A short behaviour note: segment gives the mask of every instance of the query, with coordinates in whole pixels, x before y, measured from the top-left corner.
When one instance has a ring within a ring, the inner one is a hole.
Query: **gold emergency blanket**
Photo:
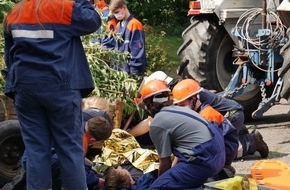
[[[117,129],[114,129],[110,138],[104,142],[103,154],[100,156],[96,156],[94,162],[98,165],[103,164],[107,166],[115,166],[120,164],[128,160],[130,162],[137,168],[141,170],[145,173],[158,169],[159,165],[158,160],[158,155],[156,151],[141,148],[137,141],[134,137],[124,130],[115,128]]]

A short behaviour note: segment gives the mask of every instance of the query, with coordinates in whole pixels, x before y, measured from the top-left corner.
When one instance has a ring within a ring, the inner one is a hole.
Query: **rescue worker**
[[[83,145],[85,157],[89,150],[89,149],[97,147],[97,148],[101,148],[104,141],[108,139],[111,136],[113,128],[113,124],[112,120],[109,115],[105,112],[101,110],[95,109],[86,109],[82,112],[84,120],[84,134],[83,141],[84,147]],[[104,186],[104,179],[98,177],[92,168],[93,163],[86,157],[84,162],[86,175],[86,179],[87,185],[89,190],[97,189]],[[55,151],[55,147],[51,147],[51,159],[53,183],[52,188],[53,190],[60,189],[62,185],[60,177],[60,166],[59,159]],[[26,169],[27,157],[25,150],[22,160],[22,164],[25,170]],[[16,186],[16,181],[19,177],[15,176],[17,177],[12,181],[11,185]]]
[[[130,56],[127,63],[121,68],[116,64],[115,69],[120,69],[126,72],[131,75],[143,76],[147,65],[145,46],[145,36],[143,27],[142,23],[135,18],[133,16],[128,10],[126,2],[123,0],[111,0],[109,6],[110,10],[118,21],[116,28],[116,34],[120,36],[122,40],[115,39],[117,37],[112,37],[109,39],[102,42],[102,45],[108,48],[113,47],[112,49],[116,50],[122,53],[127,52],[131,55]]]
[[[98,11],[103,12],[105,13],[101,16],[108,16],[109,12],[109,10],[108,5],[109,1],[101,0],[94,0],[95,7],[96,7]]]
[[[202,89],[197,82],[192,79],[184,79],[177,83],[174,87],[172,91],[173,98],[174,102],[172,103],[182,106],[186,106],[192,109],[197,112],[202,116],[209,121],[214,123],[216,127],[218,127],[222,129],[224,137],[225,147],[226,159],[224,169],[220,174],[219,178],[224,178],[233,177],[235,174],[235,169],[231,165],[236,157],[238,149],[239,141],[237,130],[233,126],[224,116],[213,108],[206,102],[201,103],[198,96]]]
[[[100,14],[101,18],[104,22],[106,26],[104,29],[102,25],[99,29],[98,28],[97,34],[101,34],[103,31],[105,34],[105,35],[96,39],[92,39],[93,44],[94,43],[97,42],[101,44],[103,40],[104,42],[113,34],[115,34],[116,29],[117,21],[113,14],[112,13],[109,9],[109,0],[95,0],[94,3],[97,10]],[[111,49],[115,47],[113,47],[108,47],[108,49]]]
[[[112,132],[113,128],[113,122],[109,115],[105,112],[101,110],[93,108],[94,109],[84,109],[82,113],[85,124],[85,131],[83,141],[84,139],[84,149],[85,155],[90,147],[91,149],[93,145],[97,145],[93,142],[97,141],[101,144],[98,148],[102,147],[102,141],[103,141],[109,138]],[[94,122],[90,120],[94,118],[99,118],[97,117],[102,117],[103,119]],[[89,120],[90,121],[92,122],[90,124]],[[99,126],[101,127],[96,127]]]
[[[86,154],[90,148],[102,148],[102,143],[103,145],[104,140],[106,140],[111,136],[113,128],[113,122],[109,115],[105,112],[101,110],[95,109],[86,109],[81,113],[83,113],[84,123],[85,121],[84,134],[84,139],[83,137],[84,144],[84,148],[85,156]],[[92,163],[91,161],[87,159],[85,164],[86,174],[86,181],[89,189],[96,189],[104,186],[104,182],[105,182],[103,178],[99,178],[92,169]]]
[[[97,9],[101,14],[101,18],[107,23],[106,31],[108,32],[113,31],[111,32],[115,32],[117,23],[117,21],[113,14],[112,13],[109,9],[109,0],[95,0],[95,5]]]
[[[117,20],[111,11],[109,10],[109,6],[110,0],[95,0],[100,2],[97,4],[98,8],[102,13],[102,18],[106,23],[106,32],[110,34],[111,32],[113,35],[116,31]]]
[[[170,95],[170,90],[163,81],[157,80],[153,80],[144,85],[141,91],[141,95],[145,108],[153,118],[149,131],[152,140],[159,156],[159,164],[158,177],[148,189],[187,189],[200,188],[203,183],[210,177],[215,175],[222,170],[225,162],[225,151],[223,135],[221,130],[215,127],[213,127],[211,123],[207,121],[197,113],[188,107],[183,107],[172,105],[172,100],[169,99]],[[172,166],[171,154],[178,158],[178,162],[173,166]]]
[[[207,89],[203,88],[199,93],[199,98],[202,103],[206,102],[216,110],[224,115],[231,123],[237,130],[239,135],[239,147],[236,159],[237,158],[241,158],[249,155],[253,155],[257,150],[262,158],[267,158],[269,151],[269,149],[261,134],[257,130],[253,130],[250,134],[247,129],[244,125],[244,107],[234,100],[226,98],[214,93]],[[174,79],[161,71],[156,71],[149,76],[144,78],[141,86],[149,82],[150,80],[157,79],[165,81],[169,87],[169,88],[173,89],[175,85],[180,79]]]
[[[27,190],[46,190],[52,188],[51,158],[52,141],[59,159],[62,177],[63,190],[87,190],[85,171],[84,160],[82,118],[81,106],[82,98],[87,96],[94,88],[94,84],[80,37],[95,32],[100,27],[101,19],[90,2],[86,0],[65,0],[61,1],[51,0],[22,0],[8,13],[4,23],[5,53],[6,75],[5,94],[13,99],[21,127],[22,138],[26,148],[27,160],[26,168],[27,174]]]

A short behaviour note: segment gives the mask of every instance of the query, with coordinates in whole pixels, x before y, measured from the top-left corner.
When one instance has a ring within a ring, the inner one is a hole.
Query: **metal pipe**
[[[266,0],[263,0],[262,7],[262,15],[261,13],[262,17],[262,29],[265,29],[266,27],[266,23],[267,25],[266,21],[267,11],[267,4]]]

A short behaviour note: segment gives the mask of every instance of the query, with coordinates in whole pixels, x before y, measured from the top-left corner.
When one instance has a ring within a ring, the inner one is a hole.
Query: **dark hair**
[[[113,128],[113,125],[106,119],[102,116],[97,116],[92,118],[87,121],[88,131],[97,141],[105,140],[109,138],[111,136]]]
[[[168,101],[162,102],[163,103],[157,102],[153,102],[153,100],[154,96],[152,96],[143,100],[143,102],[146,106],[148,110],[147,110],[150,116],[154,117],[155,115],[156,114],[164,107],[172,105],[173,101],[171,100],[170,99],[169,93],[167,92],[163,92],[159,95],[157,96],[162,97],[167,97],[169,98]]]

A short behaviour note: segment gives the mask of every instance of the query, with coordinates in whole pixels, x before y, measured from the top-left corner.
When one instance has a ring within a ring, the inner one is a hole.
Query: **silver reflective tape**
[[[38,30],[34,31],[30,30],[12,30],[12,34],[13,38],[18,38],[22,37],[26,38],[30,38],[39,39],[37,38],[46,39],[52,39],[54,36],[54,34],[53,30]]]
[[[243,155],[243,148],[241,142],[240,144],[240,140],[239,143],[238,152],[236,157],[239,158],[241,158]]]

